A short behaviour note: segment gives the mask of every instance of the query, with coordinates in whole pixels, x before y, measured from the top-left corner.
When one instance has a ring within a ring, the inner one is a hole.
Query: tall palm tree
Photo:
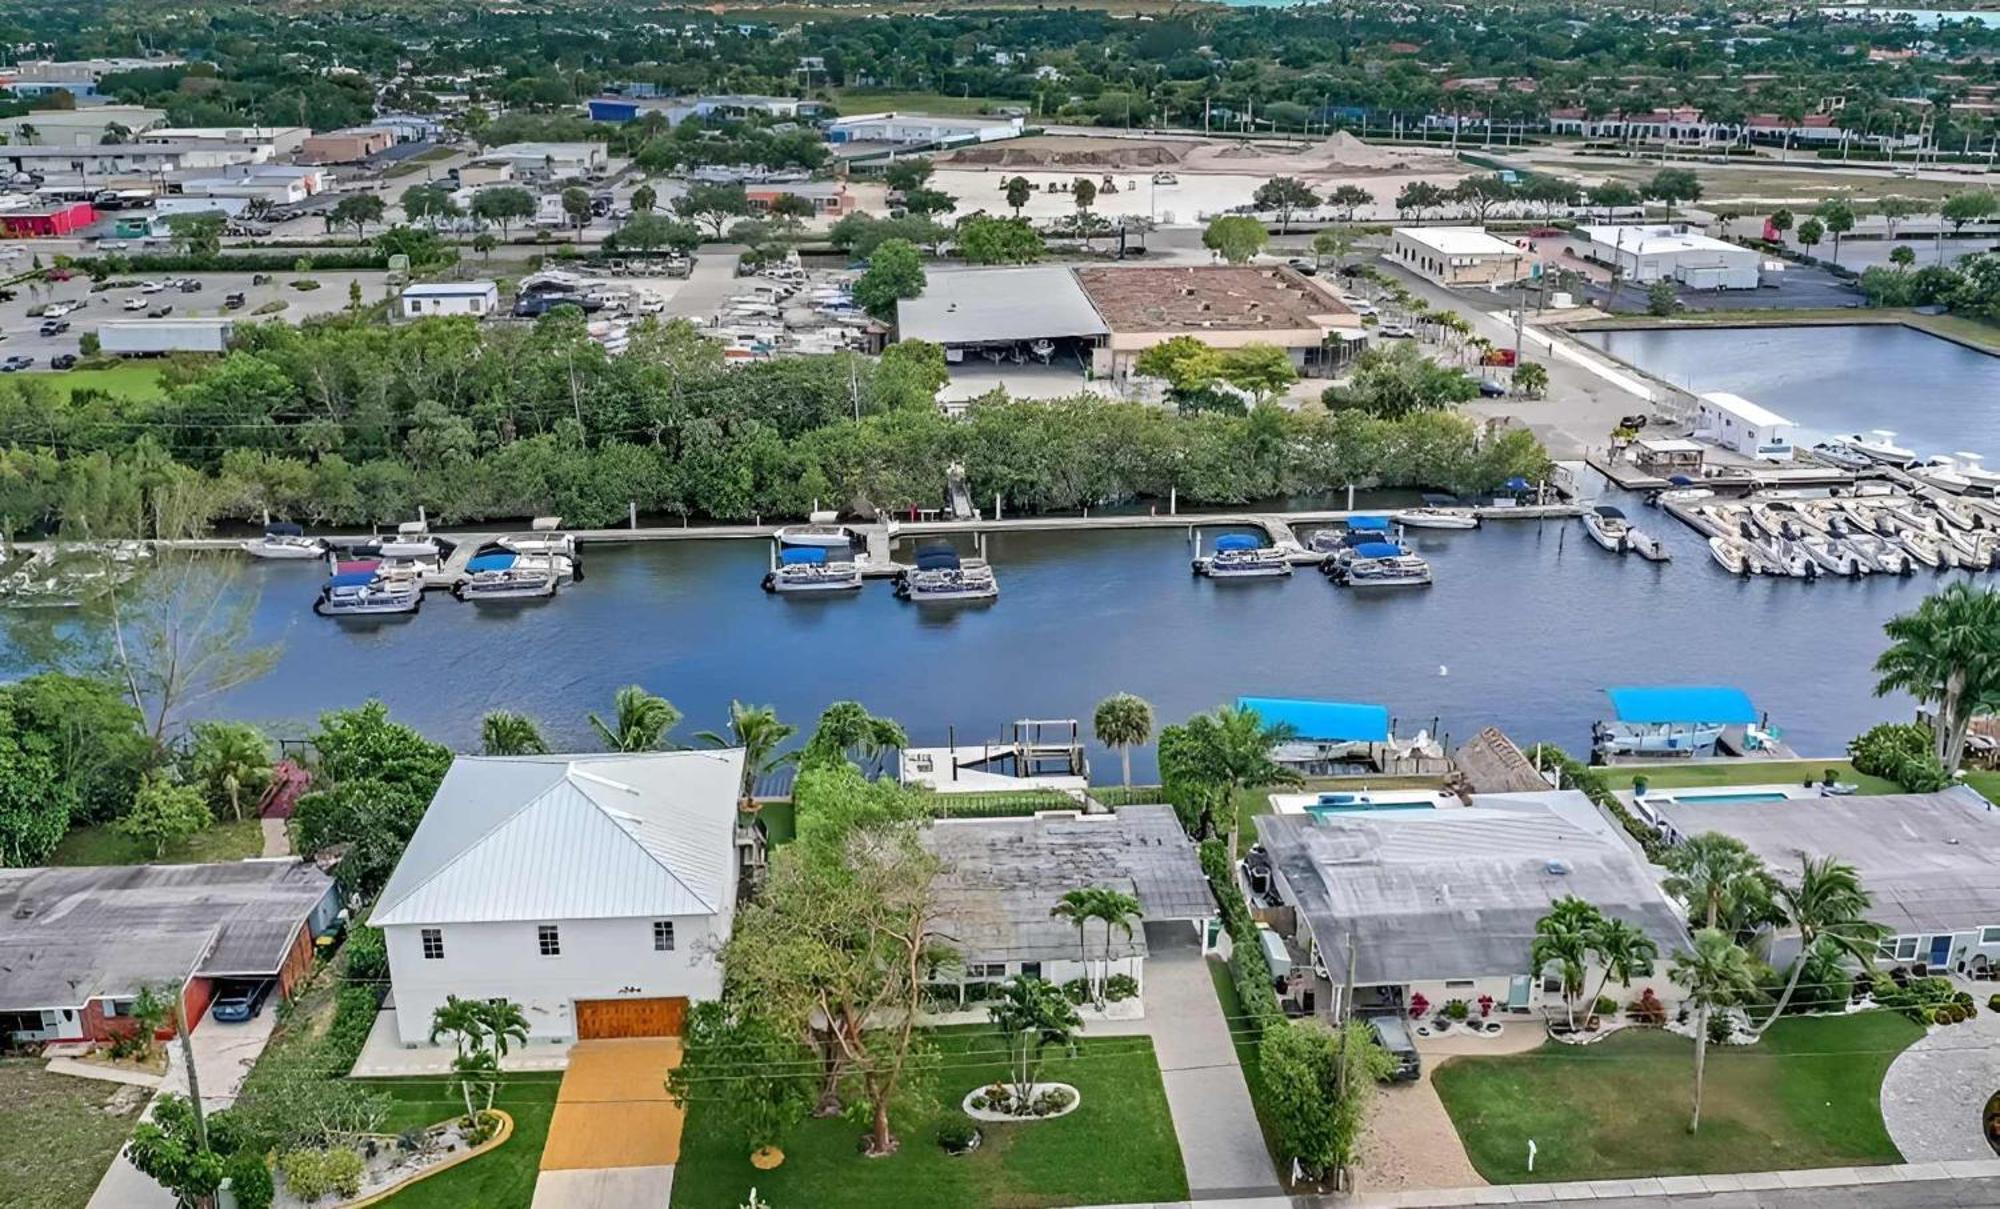
[[[908,736],[894,720],[872,715],[857,701],[834,702],[822,714],[801,756],[801,766],[821,766],[852,760],[856,755],[871,761],[887,751],[908,747]]]
[[[1130,752],[1133,747],[1143,745],[1151,738],[1154,722],[1152,707],[1143,699],[1132,694],[1120,692],[1104,699],[1097,705],[1093,719],[1093,730],[1098,741],[1120,751],[1123,785],[1128,788],[1132,785]]]
[[[679,723],[681,712],[665,699],[649,693],[637,684],[621,687],[614,696],[614,723],[608,725],[594,712],[587,718],[611,751],[623,753],[647,752],[661,750],[666,732]]]
[[[2000,707],[2000,592],[1974,586],[1962,579],[1921,602],[1915,612],[1894,616],[1883,628],[1892,643],[1874,665],[1879,677],[1875,690],[1878,696],[1901,690],[1934,709],[1936,753],[1948,774],[1959,770],[1971,718]]]
[[[1642,975],[1659,954],[1657,944],[1639,928],[1620,919],[1606,918],[1592,937],[1592,944],[1602,968],[1600,983],[1590,1000],[1593,1012],[1597,1000],[1602,998],[1610,982],[1615,978],[1621,987],[1628,990],[1634,977]]]
[[[529,1024],[520,1005],[508,999],[503,998],[484,1001],[481,1005],[485,1035],[491,1042],[496,1056],[503,1057],[509,1053],[509,1040],[516,1041],[525,1047],[529,1033]]]
[[[502,710],[488,712],[481,720],[481,741],[483,754],[490,756],[515,756],[547,754],[549,749],[534,719],[522,713]]]
[[[796,732],[796,727],[781,722],[771,706],[745,706],[739,701],[731,700],[729,730],[727,735],[712,731],[698,732],[696,738],[714,748],[741,747],[745,754],[740,795],[744,810],[754,807],[754,787],[759,780],[798,758],[798,752],[779,753],[777,749]]]
[[[1538,920],[1530,951],[1531,968],[1538,974],[1552,964],[1558,968],[1567,1020],[1571,1033],[1576,1029],[1576,1004],[1584,989],[1586,973],[1597,935],[1605,923],[1602,913],[1593,905],[1574,896],[1567,896],[1555,903],[1549,913]]]
[[[1092,904],[1091,916],[1104,924],[1104,955],[1100,967],[1095,1000],[1101,1011],[1105,1006],[1114,931],[1121,932],[1129,942],[1133,935],[1133,922],[1142,916],[1142,907],[1136,897],[1115,889],[1105,888],[1097,891]]]
[[[1757,996],[1754,971],[1747,953],[1719,930],[1704,928],[1694,933],[1694,948],[1676,957],[1672,971],[1673,980],[1686,990],[1689,1001],[1696,1005],[1695,1034],[1695,1078],[1693,1108],[1688,1132],[1697,1133],[1700,1121],[1709,1020],[1713,1010],[1746,1002]]]
[[[1271,757],[1272,749],[1296,734],[1288,724],[1267,725],[1253,709],[1223,706],[1208,714],[1196,715],[1183,725],[1165,728],[1161,733],[1160,756],[1163,781],[1193,792],[1200,802],[1203,833],[1213,831],[1219,813],[1226,812],[1227,842],[1232,866],[1236,858],[1240,820],[1239,791],[1254,787],[1298,785],[1304,780],[1296,771],[1276,763]]]
[[[1745,924],[1743,917],[1768,903],[1773,885],[1761,861],[1742,841],[1722,833],[1710,832],[1693,836],[1669,850],[1662,862],[1671,874],[1662,884],[1667,891],[1687,904],[1690,912],[1702,919],[1703,928],[1725,927],[1733,933]]]
[[[1086,933],[1086,926],[1096,913],[1096,901],[1099,891],[1094,888],[1079,888],[1065,892],[1050,911],[1050,917],[1066,921],[1076,928],[1079,942],[1079,958],[1084,970],[1086,985],[1090,985],[1090,972]]]
[[[1874,959],[1876,948],[1886,929],[1863,918],[1872,902],[1853,866],[1828,857],[1817,858],[1801,855],[1801,877],[1797,887],[1780,881],[1775,894],[1785,917],[1799,933],[1800,945],[1787,982],[1773,1011],[1758,1030],[1760,1034],[1779,1019],[1794,994],[1809,956],[1821,942],[1832,945],[1864,964]]]

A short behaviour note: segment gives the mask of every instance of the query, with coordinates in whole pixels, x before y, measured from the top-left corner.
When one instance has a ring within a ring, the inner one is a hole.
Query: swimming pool
[[[1764,791],[1655,795],[1647,795],[1654,798],[1664,797],[1669,802],[1692,804],[1731,804],[1781,802],[1789,800],[1793,796],[1785,792]]]
[[[1365,795],[1352,795],[1353,800],[1339,803],[1319,803],[1306,806],[1303,812],[1317,820],[1328,816],[1365,813],[1428,811],[1435,809],[1435,805],[1429,801],[1395,800],[1374,800]]]

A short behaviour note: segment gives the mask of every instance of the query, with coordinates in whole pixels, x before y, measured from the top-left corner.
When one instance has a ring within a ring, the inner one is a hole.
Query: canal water
[[[1897,443],[1925,457],[1966,450],[2000,461],[2000,358],[1898,324],[1825,327],[1621,330],[1579,334],[1589,343],[1665,381],[1694,392],[1731,391],[1795,421],[1807,445],[1826,436],[1885,429],[1897,432]]]
[[[1481,531],[1411,534],[1436,571],[1435,587],[1355,593],[1304,567],[1288,580],[1220,585],[1191,577],[1184,530],[1010,534],[989,539],[1002,597],[985,606],[916,606],[894,600],[886,580],[841,599],[773,598],[759,589],[768,547],[757,541],[697,541],[589,547],[586,579],[550,603],[482,609],[434,592],[418,616],[377,621],[319,619],[308,611],[322,572],[312,564],[258,563],[246,578],[259,592],[257,635],[285,646],[272,673],[203,706],[205,712],[265,722],[278,734],[299,734],[318,712],[381,697],[399,718],[464,751],[474,747],[480,714],[499,707],[533,714],[562,742],[588,746],[587,712],[608,710],[615,689],[636,681],[686,712],[676,738],[723,726],[730,698],[770,705],[805,727],[829,701],[851,697],[904,723],[918,743],[997,738],[1015,718],[1087,718],[1097,700],[1120,689],[1144,696],[1168,722],[1249,693],[1383,703],[1412,731],[1436,718],[1455,742],[1492,723],[1518,738],[1587,750],[1591,722],[1605,714],[1603,687],[1628,683],[1724,683],[1742,686],[1803,753],[1830,754],[1875,720],[1908,716],[1908,702],[1874,700],[1869,668],[1882,646],[1881,622],[1913,606],[1943,578],[1812,583],[1727,577],[1691,531],[1635,501],[1627,511],[1670,544],[1676,561],[1662,567],[1597,549],[1576,521],[1489,522]],[[1094,776],[1116,779],[1116,756],[1094,751]],[[1152,750],[1135,755],[1135,772],[1151,776]]]

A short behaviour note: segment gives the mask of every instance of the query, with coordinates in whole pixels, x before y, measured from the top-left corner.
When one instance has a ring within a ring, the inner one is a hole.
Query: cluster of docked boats
[[[0,548],[0,606],[26,608],[74,608],[106,589],[123,582],[152,557],[152,548],[139,541],[123,540],[88,544],[52,543],[27,552],[16,550],[12,557]]]
[[[430,534],[422,521],[402,525],[396,534],[354,546],[343,559],[321,542],[319,553],[304,555],[289,552],[312,540],[295,533],[268,533],[251,548],[262,557],[327,557],[331,571],[312,607],[317,615],[338,617],[412,614],[420,611],[426,588],[448,586],[455,599],[478,604],[507,603],[548,599],[583,576],[574,536],[558,530],[558,518],[538,518],[531,532],[502,536],[472,551],[461,572],[447,583],[445,564],[454,552],[453,547]],[[281,541],[288,552],[274,555],[267,551]]]
[[[1327,528],[1312,533],[1302,546],[1289,550],[1265,544],[1253,534],[1225,533],[1215,539],[1213,553],[1195,556],[1191,566],[1195,574],[1219,581],[1289,577],[1293,572],[1293,558],[1316,565],[1327,578],[1339,585],[1358,588],[1428,586],[1434,581],[1430,564],[1402,541],[1395,523],[1406,515],[1352,517],[1343,528]],[[1430,527],[1470,528],[1478,522],[1467,513],[1460,515],[1451,510],[1419,510],[1433,513],[1448,522]],[[1428,516],[1405,523],[1421,524]]]
[[[1620,555],[1631,553],[1651,562],[1668,562],[1672,555],[1658,539],[1639,530],[1619,508],[1608,506],[1596,506],[1585,512],[1582,519],[1587,532],[1594,542],[1607,551]]]
[[[1696,521],[1710,531],[1709,548],[1717,563],[1732,573],[1777,575],[1811,579],[1826,576],[1857,578],[1872,574],[1911,575],[1920,567],[1985,571],[2000,567],[2000,533],[1995,530],[1996,517],[1964,501],[1888,493],[1703,503],[1689,509]]]

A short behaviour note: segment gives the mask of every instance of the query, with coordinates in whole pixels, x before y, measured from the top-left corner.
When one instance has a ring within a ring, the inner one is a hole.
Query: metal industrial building
[[[1702,235],[1683,224],[1646,226],[1632,225],[1578,227],[1576,234],[1588,244],[1575,248],[1585,258],[1615,268],[1624,280],[1644,285],[1663,280],[1672,281],[1692,289],[1753,289],[1759,286],[1761,255],[1755,250]]]

